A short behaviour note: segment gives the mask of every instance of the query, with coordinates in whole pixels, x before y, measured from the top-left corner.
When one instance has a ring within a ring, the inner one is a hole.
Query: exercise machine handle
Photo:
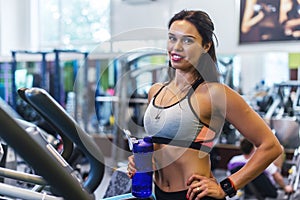
[[[60,104],[43,89],[39,88],[31,88],[25,90],[24,94],[27,100],[34,109],[48,122],[75,143],[88,159],[90,164],[89,174],[86,181],[84,181],[83,186],[88,192],[92,193],[96,190],[100,183],[104,175],[104,170],[105,168],[103,155],[101,151],[90,135],[87,134],[65,110]]]
[[[56,130],[57,132],[60,136],[62,140],[63,144],[63,151],[61,153],[62,157],[66,160],[68,161],[72,154],[74,148],[74,144],[73,143],[68,137],[63,134],[60,134],[59,130]],[[18,94],[26,103],[30,105],[30,101],[29,103],[25,95],[25,90],[28,88],[21,88],[19,89],[18,90]]]
[[[89,193],[85,190],[80,189],[81,185],[79,181],[67,171],[62,164],[50,151],[39,144],[37,140],[30,136],[28,134],[18,123],[12,116],[3,109],[0,103],[0,137],[22,157],[29,165],[33,167],[37,174],[38,174],[44,178],[50,186],[54,188],[58,195],[62,196],[66,200],[72,200],[76,199],[87,200],[91,200],[95,197]]]

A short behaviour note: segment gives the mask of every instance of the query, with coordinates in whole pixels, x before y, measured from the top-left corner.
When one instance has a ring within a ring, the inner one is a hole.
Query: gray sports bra
[[[199,118],[195,112],[191,105],[190,98],[194,91],[203,81],[202,79],[198,79],[192,86],[192,87],[184,98],[172,105],[165,107],[160,107],[155,104],[155,100],[157,96],[162,90],[165,86],[165,85],[155,94],[150,103],[145,113],[144,120],[144,126],[147,134],[151,136],[154,143],[167,144],[197,149],[202,151],[209,152],[213,146],[214,140],[217,136],[214,130],[210,129],[208,125],[204,124]],[[158,113],[161,114],[159,118],[156,117]]]

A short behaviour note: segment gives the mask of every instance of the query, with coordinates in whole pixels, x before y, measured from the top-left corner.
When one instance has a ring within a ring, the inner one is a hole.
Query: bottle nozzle
[[[125,129],[123,129],[123,131],[125,135],[125,137],[126,137],[128,141],[129,148],[132,152],[133,148],[133,144],[138,142],[138,140],[136,138],[132,137],[131,136],[131,132],[129,130]]]

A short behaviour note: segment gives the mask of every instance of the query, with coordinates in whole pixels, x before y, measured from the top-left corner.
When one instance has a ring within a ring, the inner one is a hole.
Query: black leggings
[[[186,196],[187,192],[187,190],[180,191],[174,192],[168,192],[162,191],[156,184],[155,186],[155,194],[156,200],[187,200]],[[215,198],[209,197],[204,197],[200,199],[203,200],[216,200]],[[226,200],[225,198],[222,200]]]

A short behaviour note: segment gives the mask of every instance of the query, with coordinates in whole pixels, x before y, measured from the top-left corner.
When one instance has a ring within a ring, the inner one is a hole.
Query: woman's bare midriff
[[[156,166],[154,166],[155,170],[155,184],[162,190],[166,192],[173,192],[180,191],[188,189],[186,183],[189,177],[193,174],[197,174],[208,177],[211,175],[209,154],[196,150],[192,149],[159,144],[154,145],[155,150],[154,157]]]

